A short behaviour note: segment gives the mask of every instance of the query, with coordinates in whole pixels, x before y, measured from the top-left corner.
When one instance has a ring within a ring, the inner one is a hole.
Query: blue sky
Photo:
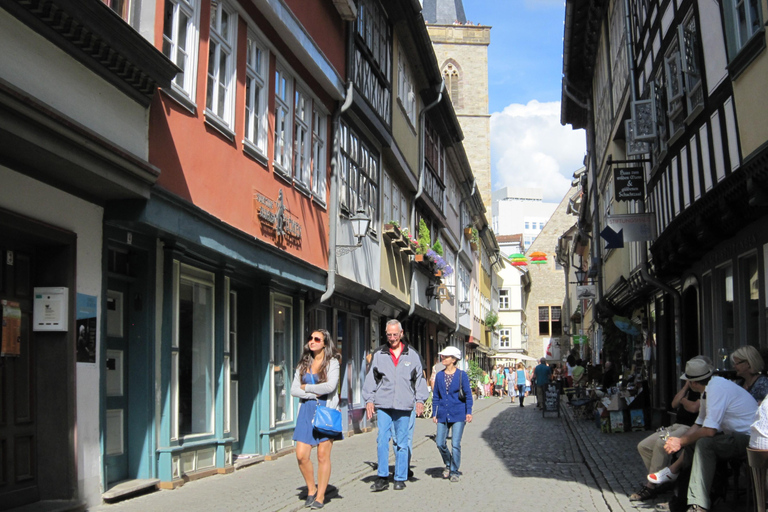
[[[489,111],[492,115],[491,132],[492,190],[507,186],[542,187],[545,201],[559,202],[568,190],[573,172],[581,167],[585,151],[585,136],[582,130],[576,131],[560,125],[560,112],[564,6],[564,0],[463,0],[467,21],[491,26],[491,44],[488,51],[489,83]]]

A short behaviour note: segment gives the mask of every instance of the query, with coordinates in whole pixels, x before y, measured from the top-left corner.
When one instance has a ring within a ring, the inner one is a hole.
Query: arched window
[[[457,64],[452,61],[448,61],[443,68],[443,76],[447,90],[451,98],[453,105],[458,108],[461,107],[461,102],[460,87],[461,81],[460,74],[460,70]]]

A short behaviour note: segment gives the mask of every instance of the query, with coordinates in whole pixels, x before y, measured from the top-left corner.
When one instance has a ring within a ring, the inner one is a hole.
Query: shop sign
[[[593,300],[596,296],[596,289],[595,285],[576,285],[576,296],[577,300]]]
[[[587,343],[588,341],[588,336],[586,335],[573,335],[572,337],[572,341],[573,345],[582,345]]]
[[[254,200],[258,218],[262,225],[265,225],[274,230],[276,238],[287,238],[292,240],[297,243],[301,238],[301,226],[297,220],[297,218],[286,209],[283,198],[283,190],[279,189],[277,200],[273,200],[258,192],[255,193]]]
[[[645,197],[644,178],[643,169],[638,167],[633,167],[629,168],[614,168],[614,188],[615,186],[614,196],[617,201],[634,200],[641,200]]]

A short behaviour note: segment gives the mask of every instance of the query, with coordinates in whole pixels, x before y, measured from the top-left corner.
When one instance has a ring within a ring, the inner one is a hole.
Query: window
[[[388,174],[384,171],[383,175],[382,204],[382,220],[388,222],[391,220],[398,222],[401,228],[406,228],[409,226],[408,219],[409,212],[406,195],[402,193],[397,184],[392,181]]]
[[[499,348],[510,348],[511,329],[499,329]]]
[[[356,88],[369,103],[384,123],[389,127],[391,104],[391,58],[392,38],[391,29],[385,13],[378,0],[360,0],[358,4],[355,43],[355,54],[352,60],[352,74]]]
[[[223,123],[224,127],[232,129],[234,119],[233,110],[234,103],[233,99],[235,79],[234,52],[236,17],[225,3],[215,0],[211,0],[211,16],[207,81],[206,114],[215,116],[215,119]]]
[[[561,310],[561,306],[539,306],[539,336],[558,336],[562,335]]]
[[[525,230],[530,229],[530,222],[527,222],[526,220],[525,225]]]
[[[174,290],[175,316],[173,325],[172,354],[172,395],[174,416],[172,422],[173,438],[179,438],[188,435],[213,433],[214,397],[214,277],[211,273],[174,261],[174,280],[176,284]]]
[[[686,98],[688,110],[688,116],[693,115],[698,107],[703,107],[704,99],[701,76],[698,61],[697,31],[695,18],[692,10],[686,18],[683,24],[678,27],[681,50],[681,68],[684,75],[684,85],[686,93]]]
[[[451,99],[452,104],[458,109],[460,106],[460,76],[457,64],[453,62],[447,62],[443,69],[443,76],[448,93]]]
[[[738,259],[741,284],[740,288],[741,308],[740,335],[741,345],[753,345],[759,348],[759,289],[758,260],[756,254],[752,254]]]
[[[729,62],[728,70],[733,80],[753,61],[755,56],[766,47],[764,36],[757,34],[764,34],[761,2],[757,0],[725,0],[721,2],[723,11]]]
[[[274,149],[274,160],[275,170],[285,176],[289,176],[290,172],[291,138],[291,131],[290,127],[292,110],[292,91],[293,79],[278,65],[275,74],[275,126]]]
[[[311,138],[310,130],[312,126],[312,102],[303,91],[296,88],[294,95],[294,131],[293,178],[295,183],[308,190],[310,185],[310,160]]]
[[[224,376],[223,400],[224,410],[223,418],[224,424],[223,432],[232,432],[232,426],[237,424],[237,401],[232,398],[237,396],[237,382],[231,379],[236,372],[237,336],[237,292],[230,290],[230,279],[225,277],[225,295],[228,299],[227,305],[227,327],[228,335],[224,340],[223,368]]]
[[[415,89],[412,75],[407,61],[401,49],[398,53],[398,98],[403,109],[412,126],[416,125],[416,117],[417,103]]]
[[[246,76],[245,119],[245,140],[264,157],[266,157],[267,137],[267,102],[266,81],[268,60],[268,53],[255,36],[249,31],[247,39]]]
[[[102,0],[102,2],[112,9],[116,13],[124,20],[129,23],[130,4],[129,0]]]
[[[441,212],[445,212],[444,205],[444,181],[446,172],[446,157],[445,150],[438,132],[433,126],[428,117],[425,121],[424,140],[424,156],[426,167],[430,172],[424,174],[424,190],[435,203]]]
[[[543,230],[544,229],[544,225],[546,225],[542,222],[540,222],[539,225],[539,230]]]
[[[326,116],[315,107],[313,111],[312,150],[312,159],[310,164],[312,172],[312,191],[315,198],[323,204],[326,202],[326,177],[327,173],[326,156],[326,130],[327,120]]]
[[[501,289],[499,292],[499,310],[506,310],[510,309],[510,289]]]
[[[197,23],[199,14],[197,0],[165,0],[163,36],[163,53],[181,69],[172,82],[172,90],[177,92],[188,101],[194,104],[196,65],[196,51],[198,39]]]
[[[293,420],[293,400],[289,392],[293,373],[293,363],[291,346],[293,338],[292,331],[293,320],[290,298],[285,296],[274,294],[272,298],[272,333],[270,351],[270,424],[273,428],[279,423]]]
[[[354,214],[360,207],[372,218],[371,229],[375,229],[379,221],[378,208],[378,187],[379,179],[378,175],[379,163],[378,156],[371,152],[355,133],[342,121],[339,132],[340,142],[340,202],[342,211],[348,214]]]

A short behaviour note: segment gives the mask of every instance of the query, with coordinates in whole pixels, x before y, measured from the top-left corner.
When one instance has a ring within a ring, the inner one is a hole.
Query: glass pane
[[[173,26],[173,21],[174,3],[169,0],[165,0],[164,9],[164,18],[163,35],[167,38],[172,40]]]
[[[179,396],[179,435],[211,432],[213,368],[213,288],[209,286],[182,279],[179,284],[179,316],[178,323],[179,361],[178,390]]]
[[[220,30],[221,36],[225,41],[229,42],[229,15],[223,8],[221,11],[221,26]]]
[[[290,420],[291,412],[287,406],[289,402],[289,395],[287,391],[291,369],[289,346],[290,340],[290,310],[286,305],[275,304],[273,311],[273,326],[274,324],[272,357],[273,371],[273,416],[275,423]]]
[[[719,270],[720,280],[720,321],[722,330],[721,334],[724,345],[729,355],[736,347],[735,343],[734,324],[734,294],[733,269],[730,265],[727,267]]]
[[[744,332],[742,336],[742,345],[746,344],[759,346],[759,285],[757,256],[753,255],[740,260],[741,271],[743,286],[744,314],[743,328],[744,326]]]

